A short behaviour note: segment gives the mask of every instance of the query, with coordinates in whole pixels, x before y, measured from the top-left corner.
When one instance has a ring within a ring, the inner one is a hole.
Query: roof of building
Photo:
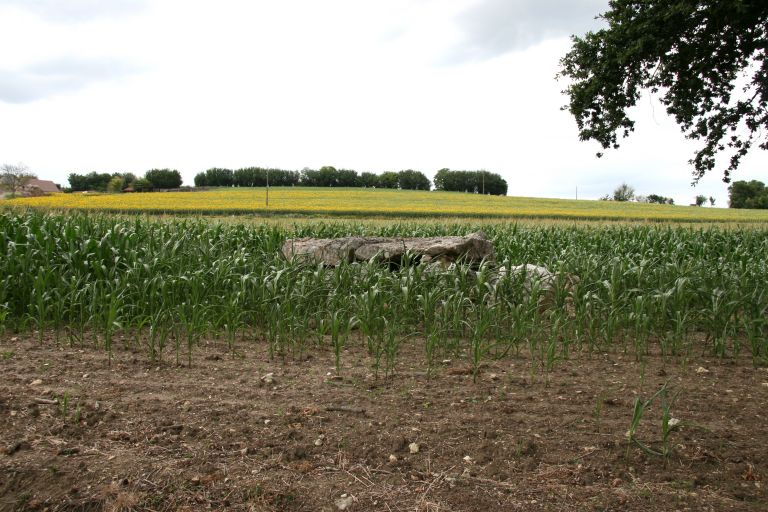
[[[42,191],[48,193],[55,193],[60,192],[60,190],[55,183],[49,180],[31,179],[26,183],[26,187],[37,187]]]

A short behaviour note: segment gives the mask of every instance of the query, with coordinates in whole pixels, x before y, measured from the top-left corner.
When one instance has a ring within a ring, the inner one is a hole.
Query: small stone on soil
[[[338,510],[345,510],[351,506],[354,500],[352,497],[347,495],[348,494],[343,494],[340,498],[335,501],[335,504]]]
[[[417,454],[419,451],[419,445],[416,443],[410,443],[409,448],[410,453],[413,454]]]

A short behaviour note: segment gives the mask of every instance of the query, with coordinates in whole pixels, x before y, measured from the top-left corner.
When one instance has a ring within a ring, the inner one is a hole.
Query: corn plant
[[[628,459],[630,447],[634,445],[638,447],[647,454],[667,457],[671,454],[670,441],[670,437],[677,424],[670,421],[672,420],[670,409],[678,395],[668,396],[668,382],[666,382],[649,399],[645,400],[638,397],[634,400],[633,413],[627,433],[628,442],[626,456]],[[642,442],[637,437],[637,430],[645,413],[657,398],[659,399],[662,411],[661,426],[661,450],[654,450]]]
[[[255,344],[265,339],[269,355],[302,357],[308,339],[322,345],[330,334],[335,310],[356,321],[375,367],[388,364],[386,358],[418,332],[429,367],[438,355],[468,359],[476,371],[484,360],[528,351],[532,372],[547,371],[573,351],[633,351],[638,360],[659,349],[666,359],[689,355],[701,332],[707,340],[700,348],[721,357],[737,356],[742,346],[749,348],[754,364],[766,364],[768,353],[766,314],[768,298],[763,285],[768,279],[768,231],[760,226],[743,229],[695,229],[664,226],[527,226],[516,224],[469,225],[408,222],[373,224],[355,221],[302,223],[282,226],[215,222],[185,218],[159,222],[150,218],[0,210],[0,329],[21,333],[35,328],[40,342],[52,331],[57,340],[62,332],[71,345],[91,344],[106,351],[111,362],[114,336],[121,331],[152,360],[161,360],[172,342],[178,357],[185,347],[187,364],[192,364],[195,348],[205,336],[224,337],[231,352],[247,332]],[[419,256],[409,255],[390,267],[377,262],[326,267],[304,261],[282,259],[278,250],[286,238],[305,236],[437,236],[462,234],[482,227],[495,244],[498,261],[508,267],[528,263],[546,266],[558,278],[546,288],[521,274],[500,276],[492,261],[474,265],[460,261],[447,267],[419,265]]]

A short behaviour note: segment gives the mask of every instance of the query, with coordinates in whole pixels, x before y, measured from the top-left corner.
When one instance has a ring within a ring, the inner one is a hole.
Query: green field
[[[767,329],[768,233],[765,229],[718,229],[643,225],[583,226],[488,224],[318,222],[279,226],[182,219],[158,222],[140,217],[7,211],[0,214],[0,330],[54,332],[59,343],[99,345],[111,353],[117,332],[136,350],[144,350],[151,359],[167,357],[167,351],[191,364],[199,341],[212,332],[224,336],[233,352],[239,343],[263,341],[270,355],[297,356],[313,346],[328,344],[339,354],[354,328],[371,355],[371,365],[387,374],[397,357],[397,347],[412,336],[426,341],[424,356],[428,365],[440,354],[464,355],[475,368],[485,359],[527,348],[534,371],[549,371],[554,363],[574,351],[629,350],[640,359],[653,350],[675,357],[703,350],[722,357],[748,351],[757,364],[768,357]],[[495,245],[498,259],[475,272],[461,265],[439,272],[426,272],[421,265],[397,272],[376,264],[345,265],[332,269],[282,258],[279,250],[285,239],[304,236],[332,237],[356,234],[395,236],[428,236],[462,234],[483,228]],[[539,292],[529,293],[520,279],[493,280],[497,267],[524,263],[543,265],[556,272],[580,277],[574,288],[561,281],[552,296],[555,308],[542,310]]]
[[[506,197],[449,192],[434,192],[349,188],[286,188],[270,188],[268,209],[266,205],[266,190],[262,188],[234,188],[187,192],[127,194],[88,194],[76,193],[10,200],[5,204],[50,209],[67,209],[129,213],[192,214],[268,214],[372,217],[377,216],[422,218],[429,217],[451,217],[517,219],[524,218],[677,222],[734,222],[739,223],[768,222],[768,211],[645,204],[624,202]]]

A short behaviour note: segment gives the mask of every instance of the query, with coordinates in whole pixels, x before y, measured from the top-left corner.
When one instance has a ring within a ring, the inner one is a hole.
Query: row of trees
[[[507,182],[498,174],[489,172],[484,170],[476,171],[453,171],[444,167],[436,173],[434,180],[435,190],[448,191],[471,192],[483,194],[500,195],[506,195],[508,188]]]
[[[621,202],[634,201],[644,203],[663,204],[674,205],[674,199],[657,194],[650,194],[646,196],[640,195],[636,195],[635,188],[625,183],[621,183],[614,191],[612,196],[608,195],[601,198],[601,200],[611,200]]]
[[[729,188],[729,207],[737,208],[768,209],[768,189],[762,181],[754,180],[748,181],[735,181]]]
[[[153,169],[146,172],[143,177],[139,178],[134,173],[102,173],[92,172],[85,174],[71,173],[68,177],[71,191],[120,192],[129,188],[137,192],[145,192],[157,189],[175,189],[182,186],[182,176],[177,170],[165,169]]]
[[[614,191],[612,196],[607,194],[600,199],[606,201],[615,201],[622,202],[633,201],[643,203],[650,203],[674,205],[674,199],[656,194],[650,194],[646,196],[636,194],[634,187],[622,182]],[[715,206],[715,198],[710,196],[709,198],[703,195],[697,195],[695,198],[695,206],[704,206],[708,199],[711,206]]]
[[[384,188],[410,190],[429,190],[431,184],[429,180],[423,173],[412,170],[405,170],[397,172],[386,172],[379,175],[368,172],[358,174],[356,170],[342,169],[337,169],[331,166],[325,166],[317,170],[305,168],[301,171],[294,171],[270,168],[251,167],[234,170],[219,168],[212,168],[196,175],[194,180],[195,186],[202,187],[206,186],[219,187],[262,187],[268,184],[272,186],[350,187]]]

